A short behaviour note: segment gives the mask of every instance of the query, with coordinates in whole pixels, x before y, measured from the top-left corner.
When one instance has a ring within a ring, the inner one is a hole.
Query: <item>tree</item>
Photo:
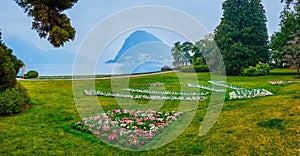
[[[41,38],[47,38],[50,43],[55,47],[63,46],[66,41],[74,40],[75,36],[75,29],[71,26],[69,18],[62,12],[73,7],[78,0],[42,0],[44,1],[38,0],[14,0],[18,5],[24,9],[28,16],[33,17],[32,29],[36,30]]]
[[[183,42],[185,43],[177,42],[176,42],[172,48],[172,50],[171,50],[174,61],[173,64],[176,67],[178,67],[186,65],[189,63],[191,63],[191,59],[190,54],[189,54],[193,47],[193,44],[189,42]]]
[[[3,91],[9,88],[13,88],[16,84],[16,76],[19,71],[19,69],[23,66],[23,62],[22,61],[18,59],[12,54],[12,50],[7,47],[6,46],[2,41],[1,36],[1,31],[0,33],[0,91]]]
[[[260,0],[226,0],[223,4],[223,16],[220,23],[215,30],[215,36],[214,38],[223,56],[224,63],[226,68],[226,74],[231,75],[239,75],[244,68],[255,65],[259,62],[267,62],[269,58],[268,51],[268,37],[266,23],[266,19],[265,12]]]
[[[171,50],[174,61],[173,62],[173,66],[176,67],[180,67],[181,65],[180,57],[182,54],[181,44],[180,42],[176,42],[172,48]]]
[[[218,71],[221,61],[222,57],[221,57],[219,49],[215,42],[211,37],[214,36],[211,34],[209,35],[203,39],[196,42],[194,46],[196,50],[193,56],[193,62],[195,62],[199,57],[203,61],[202,64],[207,64],[211,72],[212,71]]]
[[[187,41],[183,43],[181,47],[182,47],[183,54],[185,58],[185,64],[186,66],[189,62],[190,64],[192,63],[191,54],[194,46],[193,43]]]
[[[293,68],[297,69],[297,72],[300,78],[300,30],[293,34],[292,36],[293,40],[289,41],[287,46],[284,47],[283,54],[285,59],[290,67]]]
[[[292,62],[286,62],[291,59],[286,59],[286,55],[288,51],[288,49],[291,50],[294,48],[291,49],[291,43],[294,42],[295,38],[295,34],[300,30],[300,1],[298,0],[285,0],[285,5],[280,17],[281,20],[279,25],[280,27],[280,31],[276,32],[272,35],[271,40],[270,46],[273,52],[273,56],[272,57],[275,62],[276,67],[283,67],[284,64],[289,64]]]

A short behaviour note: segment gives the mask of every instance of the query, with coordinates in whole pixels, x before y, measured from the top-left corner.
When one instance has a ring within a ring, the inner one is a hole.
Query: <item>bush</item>
[[[267,63],[265,64],[260,62],[255,66],[257,67],[250,66],[250,67],[243,70],[242,75],[245,76],[259,76],[268,75],[270,72],[270,68],[268,64]]]
[[[0,92],[0,113],[1,115],[5,115],[9,114],[11,115],[15,113],[17,113],[23,110],[28,103],[29,105],[30,99],[30,98],[27,92],[26,88],[24,88],[21,84],[17,83],[15,86],[15,87],[7,89],[4,91]]]
[[[29,71],[28,71],[26,75],[25,73],[25,77],[26,79],[37,78],[38,76],[38,72],[36,71],[31,71],[33,70]]]
[[[188,66],[184,66],[180,68],[182,69],[179,71],[184,72],[208,72],[209,70],[208,66],[203,64],[195,66],[190,65]]]
[[[183,72],[195,72],[194,67],[191,65],[187,66],[185,66],[181,67],[180,71]]]
[[[165,66],[161,68],[161,71],[172,71],[172,70],[169,66]]]
[[[202,64],[203,65],[194,66],[195,73],[196,72],[209,72],[209,70],[208,65]]]

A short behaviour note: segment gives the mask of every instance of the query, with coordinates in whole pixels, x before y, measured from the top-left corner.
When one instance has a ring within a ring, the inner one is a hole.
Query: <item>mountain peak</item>
[[[126,38],[124,43],[119,51],[113,60],[109,60],[105,63],[113,63],[117,62],[122,55],[129,49],[133,47],[138,45],[139,44],[147,42],[158,42],[162,43],[162,41],[152,34],[143,30],[138,30],[132,33]]]

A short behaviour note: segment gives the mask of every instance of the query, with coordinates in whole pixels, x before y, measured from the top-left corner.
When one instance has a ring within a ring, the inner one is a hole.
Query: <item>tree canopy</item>
[[[74,40],[76,31],[70,24],[70,19],[62,12],[73,7],[78,0],[42,0],[44,1],[38,0],[14,0],[18,5],[24,9],[28,16],[33,17],[32,29],[36,30],[41,38],[47,38],[50,43],[55,47],[63,46],[66,41]]]
[[[18,58],[11,53],[14,52],[10,49],[2,42],[1,37],[1,31],[0,33],[0,91],[3,91],[9,88],[13,88],[16,84],[16,76],[19,71],[19,69],[23,66],[23,62],[21,60],[17,59]]]
[[[269,57],[268,52],[268,36],[267,32],[265,11],[261,3],[261,0],[226,0],[223,4],[223,8],[224,12],[220,23],[215,30],[215,40],[223,56],[224,62],[226,69],[226,74],[231,75],[239,75],[244,68],[255,65],[259,62],[267,62]]]
[[[281,20],[279,25],[280,27],[280,31],[276,32],[272,35],[271,40],[270,46],[273,52],[273,58],[277,67],[283,67],[284,64],[289,65],[287,66],[297,67],[296,63],[298,52],[299,54],[299,47],[297,51],[297,44],[299,36],[300,26],[300,1],[298,0],[285,0],[285,4],[284,9],[281,13],[280,20]],[[300,61],[299,59],[298,57],[298,61]]]

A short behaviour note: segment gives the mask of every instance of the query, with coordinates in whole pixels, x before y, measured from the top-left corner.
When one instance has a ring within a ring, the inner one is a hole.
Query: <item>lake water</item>
[[[93,75],[100,74],[121,74],[140,73],[149,72],[160,71],[160,68],[164,65],[157,63],[148,63],[135,67],[131,67],[127,65],[108,64],[104,64],[98,65],[95,69],[93,73],[85,73],[82,70],[82,74],[89,74]],[[39,76],[44,76],[65,75],[72,75],[73,73],[73,64],[41,64],[39,65],[27,65],[26,68],[26,72],[33,70],[37,71],[39,74]],[[22,72],[22,68],[18,75],[20,76]]]

